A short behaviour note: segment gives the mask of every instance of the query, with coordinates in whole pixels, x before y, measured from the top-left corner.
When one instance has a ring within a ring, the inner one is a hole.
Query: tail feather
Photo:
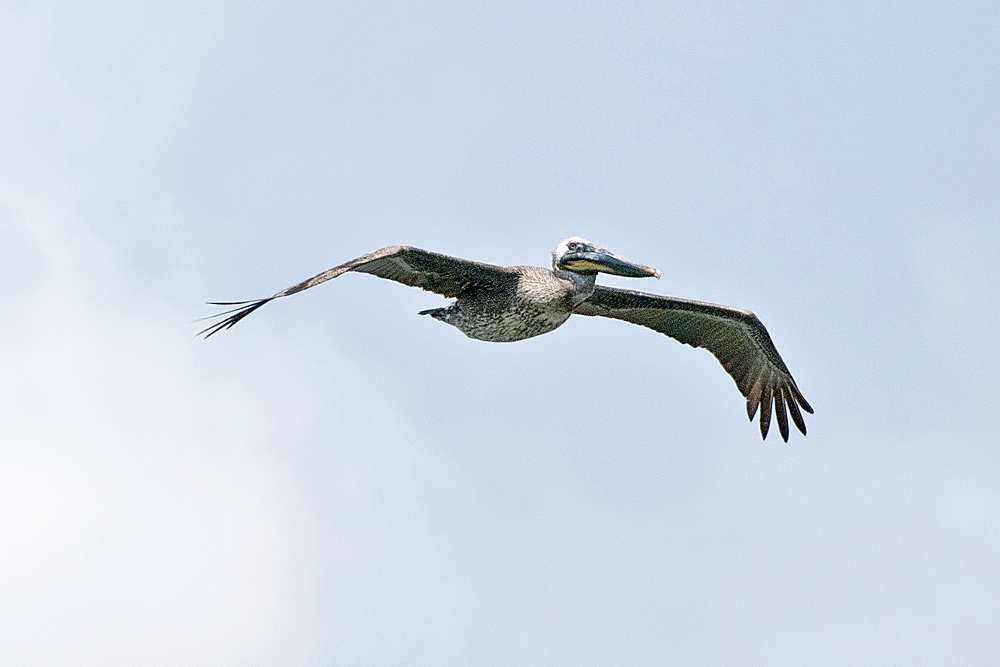
[[[422,315],[429,315],[436,319],[443,320],[448,309],[446,308],[435,308],[421,311],[417,314]]]

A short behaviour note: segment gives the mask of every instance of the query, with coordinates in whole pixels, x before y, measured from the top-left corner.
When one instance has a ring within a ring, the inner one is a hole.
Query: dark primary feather
[[[254,311],[273,299],[291,295],[337,277],[349,271],[363,272],[440,294],[447,297],[456,297],[468,290],[498,288],[513,288],[519,275],[515,269],[490,265],[452,257],[407,246],[390,246],[335,267],[264,299],[241,302],[211,302],[211,305],[238,306],[211,317],[230,316],[198,332],[206,337],[233,326]]]
[[[735,308],[600,286],[596,286],[592,296],[574,310],[575,314],[609,317],[645,326],[691,346],[708,349],[731,375],[740,391],[747,399],[747,412],[751,421],[760,406],[760,431],[765,438],[769,429],[773,406],[780,433],[784,441],[788,439],[788,413],[801,433],[807,432],[800,408],[812,414],[812,409],[800,392],[765,328],[753,313]]]

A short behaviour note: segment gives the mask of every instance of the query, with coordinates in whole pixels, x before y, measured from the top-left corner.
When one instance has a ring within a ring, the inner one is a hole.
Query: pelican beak
[[[558,268],[584,275],[600,272],[627,277],[639,278],[650,277],[660,278],[660,271],[631,261],[610,252],[594,245],[582,246],[580,248],[565,256],[559,261]]]

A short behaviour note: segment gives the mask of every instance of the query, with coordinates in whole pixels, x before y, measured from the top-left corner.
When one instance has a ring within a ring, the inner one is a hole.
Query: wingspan
[[[752,312],[735,308],[600,286],[596,286],[592,296],[575,309],[574,314],[609,317],[648,327],[686,344],[707,349],[718,359],[747,400],[747,414],[751,421],[760,407],[760,433],[765,439],[769,429],[773,405],[781,436],[786,442],[788,438],[788,412],[801,433],[806,434],[806,427],[799,407],[811,414],[813,410],[801,393],[774,345],[765,327]]]
[[[465,260],[406,246],[397,245],[384,248],[333,268],[266,298],[240,302],[210,302],[214,305],[235,307],[211,317],[229,316],[198,333],[207,337],[233,326],[248,315],[273,299],[291,295],[337,277],[349,271],[363,272],[450,297],[456,297],[470,289],[486,289],[515,285],[519,275],[514,269]]]

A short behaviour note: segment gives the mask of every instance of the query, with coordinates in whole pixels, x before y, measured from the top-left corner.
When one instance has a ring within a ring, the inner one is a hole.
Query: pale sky
[[[110,3],[0,3],[0,460],[0,663],[12,665],[993,665],[1000,662],[1000,161],[1000,10],[995,3],[600,3],[596,2]],[[479,342],[416,312],[447,304],[440,296],[354,273],[267,307],[208,342],[195,337],[211,301],[259,298],[362,254],[397,242],[489,263],[548,265],[551,248],[574,234],[663,272],[661,281],[599,278],[605,284],[743,307],[759,315],[813,408],[807,437],[761,439],[734,384],[711,355],[623,322],[578,317],[551,334],[511,345]]]

